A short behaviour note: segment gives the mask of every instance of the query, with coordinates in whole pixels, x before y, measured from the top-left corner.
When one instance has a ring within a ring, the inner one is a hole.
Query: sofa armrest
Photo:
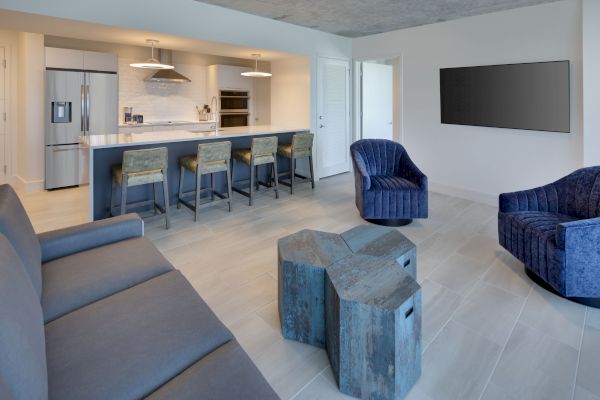
[[[558,247],[564,250],[574,249],[575,250],[589,243],[595,248],[600,256],[600,218],[590,218],[562,223],[557,225],[556,238],[556,243]]]
[[[354,171],[357,184],[360,184],[362,190],[369,190],[371,185],[370,175],[367,170],[367,168],[361,155],[357,152],[353,152],[352,156],[352,160],[354,167]]]
[[[401,177],[408,180],[413,183],[417,185],[420,189],[427,190],[427,177],[414,163],[406,152],[401,158],[400,163],[400,173]]]
[[[571,297],[597,297],[598,289],[598,282],[600,282],[600,217],[557,224],[556,241],[557,246],[564,251],[564,269],[565,295]]]
[[[135,213],[125,215],[92,222],[39,234],[38,239],[40,243],[43,263],[72,254],[101,246],[132,238],[144,236],[144,224],[142,219]]]
[[[499,194],[499,212],[506,212],[533,211],[554,212],[558,212],[558,207],[557,202],[551,201],[557,196],[554,184],[551,184],[528,190]]]

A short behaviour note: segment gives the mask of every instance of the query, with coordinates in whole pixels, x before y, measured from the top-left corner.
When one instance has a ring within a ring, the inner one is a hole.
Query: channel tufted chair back
[[[358,141],[352,145],[351,150],[354,159],[362,159],[369,175],[380,176],[400,176],[400,160],[407,152],[401,144],[389,140],[379,139],[372,140],[364,140]]]
[[[580,169],[550,184],[536,188],[516,193],[512,196],[501,196],[501,208],[504,203],[512,209],[520,211],[528,211],[535,210],[563,214],[582,219],[596,218],[600,216],[600,166]]]

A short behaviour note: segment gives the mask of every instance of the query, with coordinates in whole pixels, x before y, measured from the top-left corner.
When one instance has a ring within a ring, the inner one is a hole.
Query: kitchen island
[[[309,132],[309,128],[280,127],[271,125],[258,126],[223,128],[216,130],[177,130],[85,136],[80,139],[82,146],[88,150],[89,180],[89,207],[91,220],[99,220],[110,216],[111,185],[112,181],[111,166],[122,162],[123,152],[129,150],[159,147],[167,147],[169,152],[168,171],[168,181],[170,201],[172,205],[176,204],[177,195],[179,187],[179,170],[178,159],[183,156],[195,154],[197,150],[197,146],[199,142],[232,141],[232,149],[249,148],[253,137],[260,136],[277,136],[280,144],[290,143],[293,133]],[[151,199],[153,195],[151,185],[128,188],[128,203]],[[235,177],[236,181],[246,179],[249,175],[249,170],[247,166],[236,163]],[[192,174],[187,174],[184,185],[187,191],[194,187],[194,178]],[[225,184],[225,176],[217,175],[216,183],[218,191],[223,191]],[[289,165],[282,159],[279,166],[280,172],[289,170]],[[203,187],[208,186],[208,177],[203,177]],[[120,200],[120,190],[116,189],[115,197]],[[158,197],[157,202],[162,204],[162,197]],[[262,171],[263,177],[266,172]]]

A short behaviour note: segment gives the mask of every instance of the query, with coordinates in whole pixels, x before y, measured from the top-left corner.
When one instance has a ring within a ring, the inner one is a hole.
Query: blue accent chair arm
[[[578,253],[582,246],[589,244],[595,253],[600,257],[600,244],[600,217],[597,218],[585,219],[562,223],[557,225],[556,239],[556,243],[558,247],[564,250],[573,250],[577,249]],[[589,254],[584,257],[589,261]],[[599,263],[600,263],[600,258],[596,258]]]
[[[356,182],[360,185],[360,189],[365,190],[369,190],[371,186],[371,181],[370,176],[367,170],[367,167],[363,159],[361,154],[353,150],[353,155],[352,160],[355,166]]]
[[[557,228],[556,241],[558,247],[564,249],[565,294],[568,296],[597,297],[600,290],[600,218],[592,218],[594,219],[581,220],[558,224]]]
[[[421,171],[414,163],[408,155],[409,154],[404,154],[401,159],[400,163],[400,167],[401,177],[408,180],[413,183],[417,185],[421,189],[427,190],[427,176],[421,172]]]
[[[48,232],[38,234],[38,239],[40,243],[42,256],[42,262],[46,262],[72,254],[132,238],[144,236],[144,224],[142,219],[135,213],[106,219]]]
[[[557,211],[552,209],[557,207],[552,207],[551,193],[557,193],[554,184],[550,184],[540,187],[527,190],[500,194],[499,199],[499,212],[506,212],[533,211],[544,211],[546,212]]]

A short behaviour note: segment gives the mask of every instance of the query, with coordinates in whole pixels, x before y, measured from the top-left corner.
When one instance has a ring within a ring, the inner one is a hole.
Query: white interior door
[[[384,64],[365,62],[362,65],[362,139],[384,139],[393,140],[393,66]]]
[[[7,131],[6,124],[7,126],[6,115],[7,93],[6,86],[6,69],[5,48],[0,47],[0,184],[3,184],[7,182],[7,175],[6,177],[7,170],[6,141]]]
[[[317,143],[317,170],[320,178],[347,172],[350,168],[350,157],[349,153],[350,137],[350,111],[349,96],[350,66],[349,61],[325,58],[319,58],[317,77],[318,84],[317,99],[318,118],[316,139]]]

